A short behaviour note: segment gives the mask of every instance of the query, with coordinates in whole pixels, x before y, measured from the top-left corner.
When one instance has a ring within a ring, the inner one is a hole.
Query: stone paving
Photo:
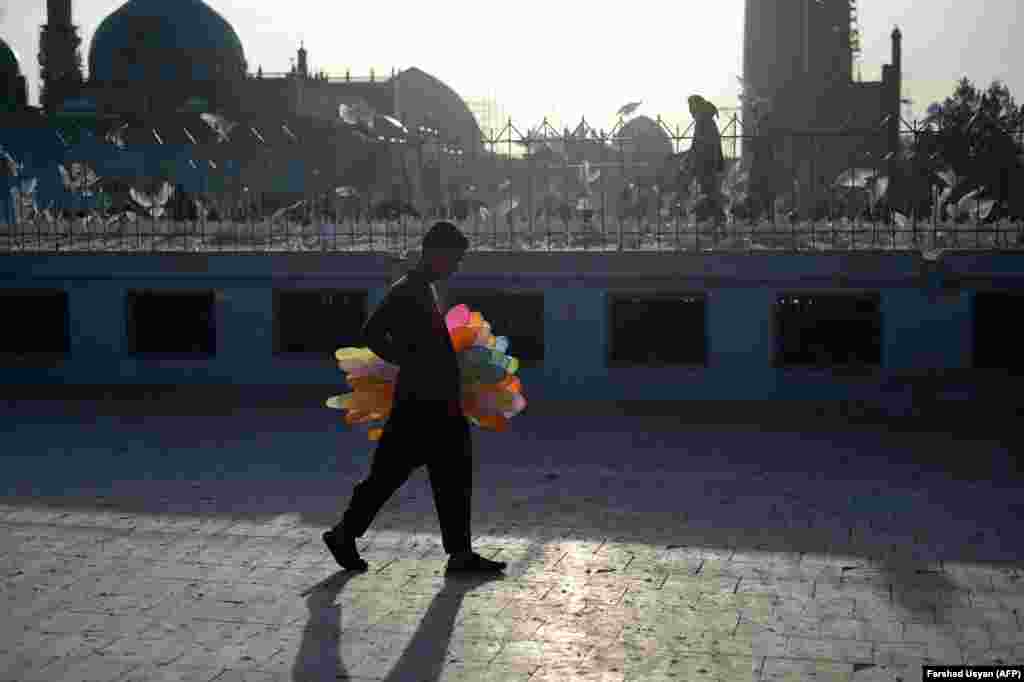
[[[919,680],[923,663],[1024,663],[1024,563],[1017,531],[1022,491],[1011,447],[997,437],[952,440],[944,433],[908,433],[877,426],[784,427],[682,423],[676,418],[521,415],[504,435],[475,431],[474,543],[479,553],[510,562],[505,578],[447,580],[427,475],[421,469],[385,508],[359,546],[371,569],[365,573],[339,572],[318,537],[343,511],[353,484],[367,472],[372,448],[363,431],[341,431],[335,413],[317,409],[240,409],[221,416],[201,413],[119,417],[139,410],[54,403],[10,404],[0,420],[0,451],[8,477],[0,501],[1,590],[6,607],[0,639],[0,681],[255,681],[386,680],[390,682],[518,681]]]

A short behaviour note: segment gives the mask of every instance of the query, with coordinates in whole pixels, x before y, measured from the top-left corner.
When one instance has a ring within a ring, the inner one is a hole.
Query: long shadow
[[[414,679],[418,682],[432,682],[440,678],[446,665],[454,627],[466,595],[473,590],[485,584],[506,579],[500,576],[446,577],[442,589],[436,594],[401,656],[385,678],[385,682],[406,682]]]
[[[346,583],[360,573],[351,571],[339,571],[304,592],[309,615],[292,670],[292,681],[297,682],[317,682],[323,680],[346,679],[347,672],[339,653],[341,630],[341,606],[335,601]]]
[[[474,447],[481,460],[481,479],[493,488],[494,495],[474,494],[474,526],[500,526],[495,534],[529,538],[535,525],[573,526],[597,541],[617,534],[619,540],[652,544],[667,542],[718,549],[819,553],[833,542],[844,551],[845,530],[865,515],[842,504],[868,483],[891,487],[892,500],[904,489],[928,493],[915,506],[893,509],[896,518],[905,517],[891,533],[906,542],[913,522],[929,533],[941,526],[941,559],[988,563],[1022,558],[1021,550],[1007,542],[972,546],[964,539],[987,528],[1008,528],[1021,507],[1010,507],[1021,487],[1008,424],[999,432],[950,437],[946,431],[896,433],[883,427],[819,428],[815,423],[745,427],[702,424],[664,406],[665,411],[649,417],[590,414],[586,405],[560,419],[523,415],[509,434],[474,433]],[[8,475],[6,487],[29,498],[11,499],[0,489],[0,503],[76,510],[198,514],[260,522],[284,513],[297,513],[303,523],[326,528],[336,522],[372,450],[362,431],[338,433],[336,414],[319,415],[317,408],[244,411],[236,415],[184,411],[151,419],[159,410],[147,405],[67,404],[58,400],[30,407],[11,402],[0,420],[0,453]],[[863,567],[874,567],[894,588],[891,602],[925,618],[937,605],[901,596],[921,582],[942,593],[955,590],[949,575],[930,573],[925,560],[909,568],[850,544],[857,556],[847,576],[853,580]],[[421,497],[415,511],[384,509],[372,529],[436,533],[436,522],[424,480],[412,488]],[[804,535],[791,519],[752,514],[738,503],[759,496],[790,511],[797,521],[825,520],[838,531],[826,540]],[[600,469],[624,464],[626,477],[609,476],[607,487],[581,483],[575,470],[596,479]],[[624,528],[613,528],[595,513],[616,505],[632,516]],[[101,501],[84,489],[97,480],[109,497]],[[111,480],[141,481],[143,473],[151,485],[109,486]],[[208,475],[214,463],[227,468],[213,479]],[[512,499],[525,493],[528,500],[517,506]],[[708,473],[731,472],[732,478],[714,477]],[[549,471],[561,473],[559,480],[545,478]],[[754,478],[766,474],[763,490]],[[629,478],[641,482],[631,491]]]

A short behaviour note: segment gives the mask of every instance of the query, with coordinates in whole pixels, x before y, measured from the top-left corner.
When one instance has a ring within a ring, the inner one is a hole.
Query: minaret
[[[42,84],[40,102],[45,111],[52,113],[59,110],[65,98],[76,94],[83,81],[81,55],[79,51],[81,40],[78,34],[78,28],[72,24],[72,11],[71,0],[47,0],[47,23],[41,27],[39,61]]]
[[[300,77],[307,78],[309,73],[308,70],[307,52],[304,46],[304,42],[300,42],[300,47],[298,51],[298,73]]]
[[[891,36],[891,55],[890,80],[889,87],[891,88],[890,95],[889,113],[891,116],[889,130],[889,150],[895,152],[899,150],[899,136],[902,94],[902,35],[898,27],[894,27]]]

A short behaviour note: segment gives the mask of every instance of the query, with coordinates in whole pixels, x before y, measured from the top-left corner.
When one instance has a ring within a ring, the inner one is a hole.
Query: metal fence
[[[878,179],[894,173],[885,122],[868,130],[775,131],[771,177],[775,197],[769,214],[756,220],[736,211],[751,194],[749,164],[739,156],[754,137],[744,134],[736,114],[721,123],[722,146],[727,162],[721,197],[729,211],[707,220],[685,168],[693,130],[653,120],[657,133],[620,120],[610,131],[594,130],[584,119],[573,129],[556,130],[545,121],[524,132],[509,121],[503,130],[486,132],[482,140],[485,154],[451,153],[451,145],[418,141],[413,174],[433,164],[440,179],[431,197],[415,197],[419,215],[374,216],[366,205],[356,209],[332,192],[328,198],[311,193],[270,215],[240,209],[241,182],[220,192],[207,192],[201,199],[220,208],[214,216],[204,208],[193,219],[171,220],[152,195],[153,209],[113,214],[89,207],[69,212],[37,207],[28,210],[17,201],[10,202],[0,235],[0,253],[50,253],[136,251],[256,253],[298,251],[403,253],[418,249],[423,233],[436,218],[452,219],[469,236],[473,250],[488,251],[709,251],[856,251],[920,250],[931,254],[946,249],[1018,249],[1024,247],[1024,223],[1010,218],[986,220],[982,208],[993,208],[981,196],[956,215],[867,211],[878,199]],[[931,132],[921,125],[901,122],[900,143],[909,149]],[[65,174],[68,186],[87,193],[89,170],[77,167]],[[445,188],[456,185],[466,190],[457,198]],[[13,196],[18,197],[19,179],[14,177]],[[153,179],[139,178],[140,187]]]

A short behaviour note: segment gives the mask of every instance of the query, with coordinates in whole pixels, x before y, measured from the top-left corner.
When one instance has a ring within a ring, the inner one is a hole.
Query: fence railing
[[[421,174],[432,162],[438,176],[432,190],[403,196],[364,192],[357,198],[327,190],[333,183],[322,178],[302,192],[276,193],[241,175],[221,179],[220,188],[189,193],[185,212],[173,192],[138,192],[133,211],[116,211],[98,204],[97,175],[77,166],[64,173],[66,188],[82,201],[69,208],[33,204],[23,191],[24,179],[1,173],[0,202],[0,252],[214,251],[221,252],[338,251],[403,252],[418,249],[421,236],[435,218],[453,219],[481,251],[652,250],[830,251],[871,250],[1016,249],[1024,247],[1024,223],[1008,215],[993,219],[993,202],[981,196],[963,198],[952,216],[935,211],[893,209],[892,191],[896,169],[885,124],[864,130],[774,131],[770,168],[757,189],[757,169],[740,153],[757,138],[743,133],[741,121],[734,115],[722,123],[721,138],[727,163],[717,209],[708,214],[708,197],[698,196],[684,168],[693,127],[672,126],[657,117],[654,132],[619,121],[610,131],[594,130],[584,119],[572,130],[557,131],[546,121],[522,133],[510,120],[502,131],[489,131],[483,138],[484,155],[443,154],[444,145],[406,147],[399,153],[414,161],[377,169],[378,175]],[[901,121],[900,144],[910,149],[931,131]],[[759,217],[749,212],[754,197],[771,196],[769,210]],[[379,206],[388,197],[399,208],[393,216]],[[137,187],[153,188],[154,177],[138,176]],[[207,173],[218,164],[199,164]],[[406,180],[399,194],[416,184]]]

